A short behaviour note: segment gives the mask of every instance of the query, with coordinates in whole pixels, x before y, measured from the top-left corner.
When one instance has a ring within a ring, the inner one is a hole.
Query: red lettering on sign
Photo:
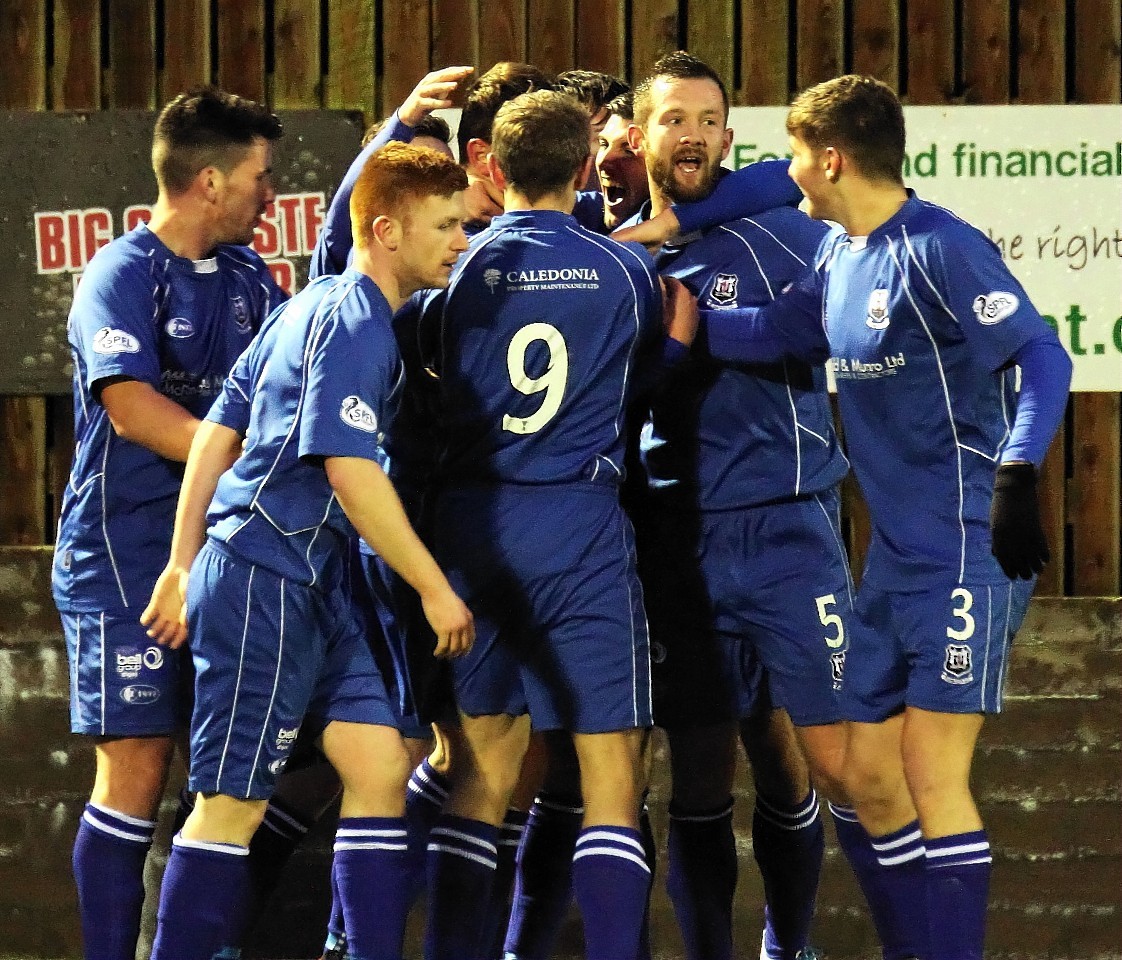
[[[266,259],[280,254],[280,237],[277,227],[277,208],[275,202],[270,202],[267,207],[254,233],[253,248],[260,256]]]
[[[268,261],[266,265],[278,286],[291,296],[295,289],[295,268],[291,261],[282,258]]]
[[[62,215],[57,212],[34,213],[37,268],[38,273],[56,273],[64,271],[66,267],[67,253],[65,239],[65,227]]]
[[[324,221],[324,215],[323,211],[325,200],[324,193],[313,193],[303,195],[303,212],[304,238],[303,253],[311,254],[314,250],[320,229]]]
[[[64,215],[67,227],[68,265],[72,270],[80,270],[84,265],[82,257],[81,234],[81,211],[67,211]]]
[[[139,224],[150,222],[152,214],[151,206],[145,205],[132,205],[125,208],[123,215],[123,227],[125,233],[129,232],[136,228]]]
[[[301,248],[300,225],[301,206],[302,196],[298,194],[292,195],[282,195],[277,198],[277,204],[281,212],[281,222],[283,234],[283,253],[287,256],[299,255],[304,252]]]
[[[94,208],[83,213],[83,265],[89,262],[100,248],[108,244],[112,238],[112,221],[110,212],[104,209]]]

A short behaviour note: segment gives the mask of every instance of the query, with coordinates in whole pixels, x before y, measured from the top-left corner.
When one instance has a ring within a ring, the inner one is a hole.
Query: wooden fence
[[[86,111],[116,108],[153,108],[188,86],[209,81],[284,109],[325,107],[365,110],[369,118],[392,110],[427,69],[460,62],[486,68],[500,59],[527,60],[555,71],[576,66],[637,79],[661,52],[683,46],[710,62],[726,77],[738,105],[776,105],[808,85],[849,70],[871,74],[894,86],[910,104],[1120,103],[1122,0],[693,0],[376,0],[3,0],[0,4],[0,109]],[[1090,393],[1073,396],[1064,427],[1043,468],[1042,497],[1054,558],[1039,587],[1040,593],[1097,596],[1120,594],[1122,422],[1119,393]],[[0,396],[0,544],[49,544],[71,456],[73,424],[69,397]],[[859,566],[867,536],[867,517],[852,489],[846,498],[851,550]]]

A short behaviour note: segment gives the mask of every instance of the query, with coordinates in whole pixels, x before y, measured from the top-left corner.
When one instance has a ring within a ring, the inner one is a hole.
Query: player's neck
[[[568,214],[572,214],[576,201],[576,193],[574,187],[570,186],[565,189],[548,193],[532,201],[519,191],[508,187],[504,194],[504,205],[506,212],[534,210],[551,210]]]
[[[372,256],[369,251],[360,249],[356,247],[352,267],[369,277],[376,284],[388,303],[392,312],[396,313],[412,290],[404,292],[391,264],[384,259]]]
[[[668,196],[652,182],[648,179],[648,184],[650,188],[650,217],[655,217],[671,207],[673,203],[672,199]]]
[[[203,259],[212,252],[216,244],[205,224],[196,216],[179,206],[161,197],[154,206],[148,228],[171,252],[177,256],[193,260]]]
[[[900,184],[878,181],[863,181],[858,189],[850,191],[844,199],[837,219],[850,236],[867,236],[895,216],[908,198],[905,188]]]

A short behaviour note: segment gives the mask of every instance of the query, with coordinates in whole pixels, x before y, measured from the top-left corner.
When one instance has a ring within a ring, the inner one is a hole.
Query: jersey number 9
[[[540,430],[554,417],[561,405],[567,381],[568,367],[568,355],[566,343],[560,331],[549,323],[535,322],[522,327],[513,337],[508,348],[507,357],[508,372],[512,386],[521,393],[530,396],[544,391],[541,407],[528,417],[515,417],[504,413],[501,427],[506,431],[522,435],[534,433]],[[543,341],[549,350],[549,361],[545,370],[539,377],[532,377],[526,369],[527,355],[530,345],[537,341]]]

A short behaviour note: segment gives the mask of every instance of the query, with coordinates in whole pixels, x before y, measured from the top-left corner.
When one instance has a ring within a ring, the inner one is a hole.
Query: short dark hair
[[[493,123],[492,153],[508,184],[532,201],[572,183],[588,156],[591,126],[587,110],[568,94],[554,91],[534,91],[511,100],[500,108]]]
[[[793,101],[786,120],[787,131],[817,151],[833,144],[849,153],[859,170],[869,178],[901,184],[906,139],[903,109],[897,96],[886,84],[870,76],[844,75],[819,84],[806,90]]]
[[[678,79],[707,79],[716,84],[720,91],[727,120],[729,108],[729,100],[727,90],[722,80],[713,68],[698,58],[684,51],[677,51],[665,55],[655,62],[648,75],[635,87],[633,105],[633,120],[642,127],[651,113],[651,91],[654,84],[659,78]]]
[[[211,165],[227,173],[242,160],[256,138],[275,141],[284,133],[280,120],[261,103],[211,87],[203,87],[180,94],[165,106],[157,118],[153,138],[152,161],[158,184],[169,193],[178,194],[186,190],[199,172]]]
[[[497,63],[477,79],[467,90],[457,133],[457,143],[461,162],[467,163],[467,143],[474,138],[491,143],[493,121],[501,106],[519,95],[536,90],[553,90],[555,83],[555,78],[536,67],[525,63],[504,61]]]
[[[629,122],[633,121],[634,117],[634,94],[630,91],[614,98],[607,105],[607,109],[610,116],[618,116]]]
[[[451,141],[451,131],[448,123],[441,117],[434,114],[426,114],[416,125],[413,129],[413,137],[430,137],[449,145]],[[363,137],[361,146],[365,147],[379,134],[390,118],[385,118],[374,123],[366,131]]]
[[[594,116],[614,99],[629,92],[630,88],[626,82],[610,74],[588,70],[572,69],[557,75],[556,89],[568,94],[577,100]]]

